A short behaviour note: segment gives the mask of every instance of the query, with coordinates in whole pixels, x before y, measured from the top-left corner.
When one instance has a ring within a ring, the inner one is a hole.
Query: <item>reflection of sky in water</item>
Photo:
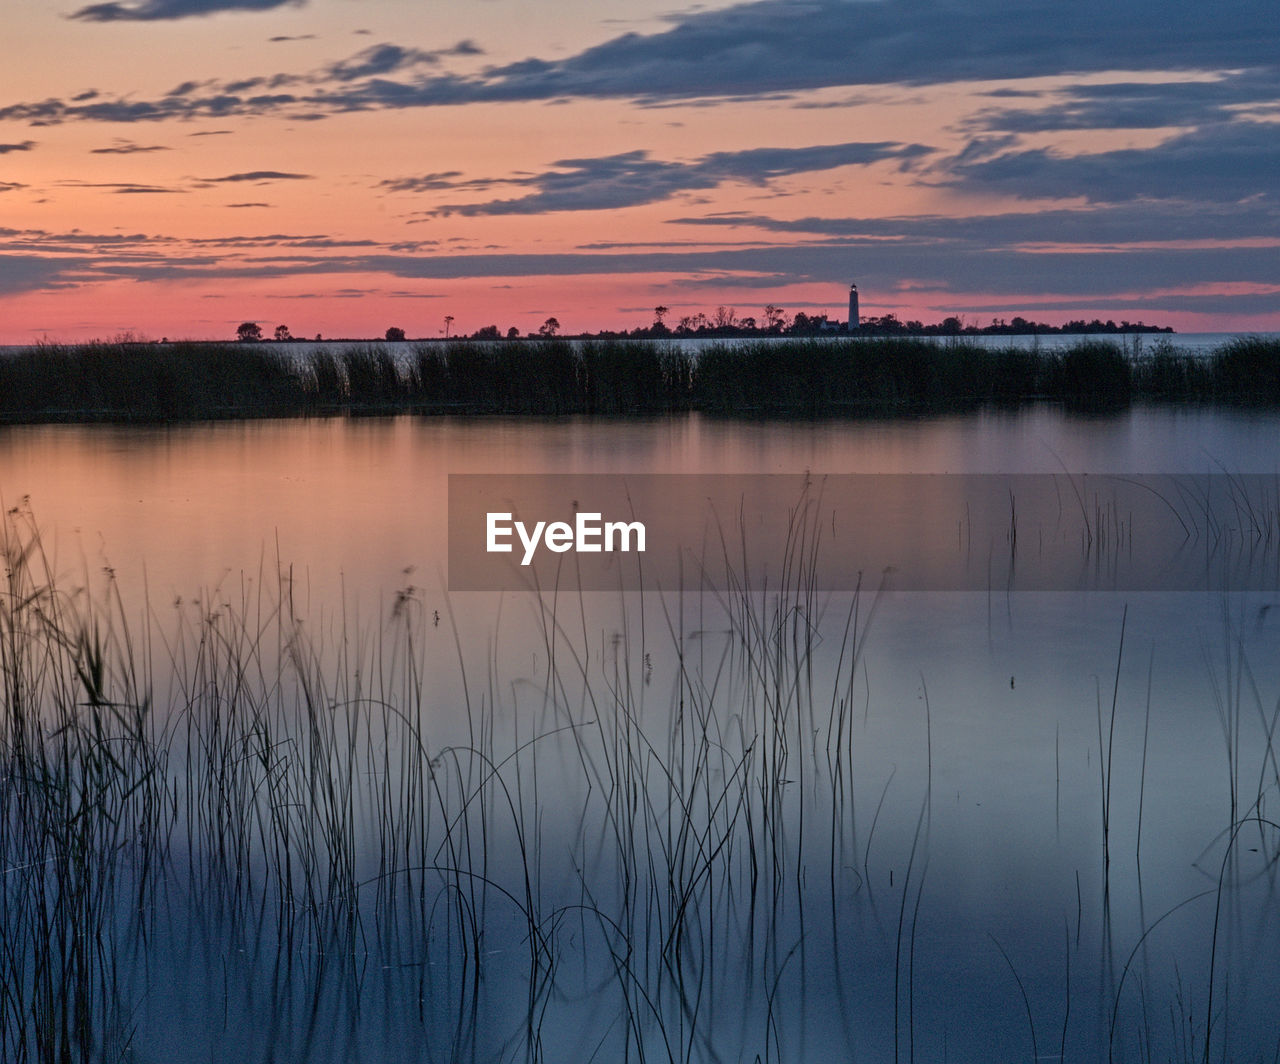
[[[963,474],[656,474],[498,474],[449,476],[448,586],[452,591],[519,590],[565,586],[600,591],[688,588],[704,577],[709,586],[777,587],[799,565],[819,591],[874,587],[899,591],[1117,591],[1280,590],[1280,476],[1252,474],[1102,475]],[[574,551],[575,530],[585,543]]]
[[[1214,975],[1212,1060],[1272,1053],[1265,1017],[1276,996],[1275,835],[1248,827],[1224,866],[1233,784],[1242,817],[1260,793],[1274,806],[1277,771],[1267,749],[1280,689],[1280,614],[1267,594],[891,593],[859,602],[860,659],[849,685],[848,594],[805,605],[814,619],[813,665],[772,688],[747,666],[734,627],[710,599],[593,595],[556,604],[561,631],[551,644],[528,596],[441,593],[445,473],[502,471],[1175,472],[1273,472],[1280,464],[1275,419],[1196,411],[1081,420],[1046,411],[926,421],[747,425],[693,418],[624,424],[341,420],[155,429],[30,428],[0,432],[0,489],[8,506],[26,492],[70,579],[101,552],[115,567],[128,602],[140,600],[142,563],[160,626],[169,623],[168,601],[218,584],[235,599],[243,579],[275,588],[276,548],[308,595],[295,602],[318,642],[335,639],[339,601],[371,628],[398,587],[421,586],[428,747],[468,741],[451,623],[457,623],[471,698],[492,714],[493,748],[502,753],[568,722],[583,726],[533,743],[502,772],[537,835],[534,890],[556,958],[555,977],[536,1002],[546,1059],[617,1058],[630,1023],[645,1034],[648,1053],[709,1059],[877,1059],[931,1059],[1015,1059],[1058,1054],[1067,1009],[1066,1057],[1101,1059],[1114,1017],[1119,1059],[1203,1057],[1211,961]],[[137,1059],[175,1059],[219,1030],[225,1054],[300,1059],[436,1059],[522,1056],[529,997],[528,926],[497,891],[486,897],[481,981],[461,961],[459,892],[433,891],[432,910],[362,934],[357,973],[310,940],[277,951],[270,910],[233,931],[217,918],[194,917],[175,886],[133,978],[148,987],[137,1015]],[[685,856],[714,853],[714,874],[689,893],[684,951],[664,957],[652,936],[670,920],[668,861],[680,816],[658,766],[679,762],[675,740],[706,709],[718,746],[688,794],[722,792],[779,699],[788,706],[784,783],[752,793],[739,816],[711,818],[729,833],[681,840]],[[611,822],[605,751],[615,728],[630,736],[644,766],[634,835]],[[508,812],[492,807],[485,875],[506,886],[524,881]],[[614,953],[595,912],[630,915],[635,954]],[[1110,747],[1109,877],[1102,866],[1103,751]],[[624,906],[623,835],[644,887]],[[474,996],[481,1023],[458,1043],[454,1025]],[[615,708],[621,691],[638,729],[628,733]],[[561,683],[546,682],[552,649]]]
[[[408,566],[417,585],[434,587],[444,559],[445,478],[449,472],[982,473],[1275,473],[1280,466],[1273,416],[1188,410],[1134,412],[1115,418],[1074,418],[1041,409],[1019,415],[989,414],[923,420],[747,424],[692,417],[599,425],[580,418],[539,424],[503,419],[360,419],[215,424],[166,428],[54,426],[6,428],[0,434],[0,494],[8,506],[28,494],[42,526],[56,534],[62,565],[74,575],[83,555],[94,568],[104,556],[123,574],[146,567],[153,596],[189,595],[241,570],[252,573],[281,556],[320,591],[344,573],[349,589],[394,591]]]

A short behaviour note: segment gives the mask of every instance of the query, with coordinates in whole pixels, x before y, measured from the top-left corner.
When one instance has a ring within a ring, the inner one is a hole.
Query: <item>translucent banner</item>
[[[870,587],[916,591],[1147,591],[1280,589],[1280,478],[1263,475],[917,475],[495,474],[449,476],[449,588],[454,591],[533,590],[811,589],[844,591]]]

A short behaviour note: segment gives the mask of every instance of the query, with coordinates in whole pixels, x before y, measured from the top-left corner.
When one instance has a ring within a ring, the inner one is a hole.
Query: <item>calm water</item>
[[[451,743],[489,750],[506,790],[484,816],[486,900],[443,887],[431,911],[362,938],[358,979],[316,963],[324,949],[192,917],[179,891],[143,945],[130,940],[122,993],[134,1018],[133,1059],[587,1059],[621,1059],[629,1046],[662,1060],[1026,1059],[1127,1060],[1204,1058],[1270,1060],[1278,1045],[1266,1017],[1280,990],[1275,830],[1267,820],[1280,774],[1271,741],[1280,692],[1280,600],[1262,593],[894,593],[806,597],[589,595],[584,598],[444,592],[447,474],[460,472],[1217,473],[1280,474],[1280,416],[1148,409],[1087,419],[1043,409],[915,420],[756,424],[689,416],[651,421],[343,419],[147,428],[43,426],[0,429],[0,494],[7,509],[27,496],[62,586],[103,590],[109,569],[138,628],[170,633],[191,610],[293,595],[293,611],[332,653],[363,632],[358,662],[410,601],[426,684],[415,722],[437,772]],[[532,898],[554,970],[531,975],[529,926],[508,897]],[[473,954],[456,944],[475,925],[485,930]]]

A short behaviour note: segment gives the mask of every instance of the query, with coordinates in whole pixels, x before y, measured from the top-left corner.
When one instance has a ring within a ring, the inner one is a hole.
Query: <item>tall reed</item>
[[[697,350],[673,341],[611,339],[459,340],[418,344],[410,354],[379,342],[314,348],[294,355],[266,344],[142,343],[46,344],[0,357],[0,421],[169,420],[331,414],[468,412],[531,415],[641,415],[699,410],[734,416],[801,417],[898,414],[1050,401],[1085,410],[1111,411],[1134,402],[1244,404],[1269,407],[1280,403],[1280,341],[1259,337],[1237,337],[1205,356],[1159,343],[1148,352],[1130,351],[1111,341],[1084,340],[1063,349],[993,348],[959,338],[944,343],[922,338],[779,338],[746,342],[722,341]]]
[[[2,539],[6,582],[0,594],[0,868],[0,1057],[7,1061],[124,1061],[132,1047],[153,1045],[176,984],[190,983],[196,1022],[221,1052],[300,1060],[788,1059],[821,1053],[923,1056],[940,1047],[922,1022],[936,963],[930,909],[945,897],[944,877],[930,861],[945,796],[934,767],[939,709],[921,677],[922,710],[908,718],[923,767],[900,810],[888,798],[896,767],[867,764],[856,700],[864,683],[867,631],[882,596],[861,591],[840,602],[817,593],[813,572],[823,532],[808,494],[796,506],[777,585],[752,586],[738,560],[742,530],[727,527],[700,580],[662,595],[623,596],[607,628],[588,599],[553,590],[521,599],[539,636],[538,668],[515,680],[501,629],[478,657],[455,618],[428,609],[420,589],[404,586],[373,620],[347,601],[318,605],[283,562],[174,606],[171,616],[131,606],[109,578],[103,591],[68,590],[27,509],[8,514]],[[1036,1039],[1045,973],[1028,966],[1020,943],[995,939],[1014,980],[988,1009]],[[1266,732],[1256,798],[1228,832],[1232,859],[1245,832],[1269,868],[1277,849],[1261,807],[1276,779],[1275,713],[1258,713]],[[1206,976],[1216,1013],[1194,1025],[1196,1051],[1226,1037],[1239,988],[1215,927]],[[1126,771],[1112,742],[1121,694],[1118,661],[1101,774],[1107,854],[1123,826],[1111,783]],[[1106,1006],[1112,1042],[1123,1043],[1130,988],[1155,993],[1133,965],[1135,947]],[[1061,1045],[1093,1045],[1071,997],[1071,958]],[[1213,894],[1224,914],[1235,893],[1224,862]],[[451,639],[463,673],[456,684],[439,675]],[[860,839],[858,803],[881,800]],[[1232,752],[1232,788],[1249,778]],[[1077,876],[1076,951],[1083,916]]]

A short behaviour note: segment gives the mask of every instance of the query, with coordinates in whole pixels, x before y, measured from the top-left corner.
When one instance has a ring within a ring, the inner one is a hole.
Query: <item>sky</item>
[[[552,316],[569,332],[644,327],[664,305],[668,324],[721,307],[762,320],[765,304],[844,320],[849,282],[859,284],[863,314],[987,324],[994,318],[1143,320],[1187,331],[1280,330],[1280,16],[1272,0],[756,0],[698,3],[602,0],[5,0],[7,60],[0,68],[0,344],[116,338],[231,338],[246,319],[300,338],[381,336],[392,325],[417,338],[472,332],[488,325],[530,331]]]

